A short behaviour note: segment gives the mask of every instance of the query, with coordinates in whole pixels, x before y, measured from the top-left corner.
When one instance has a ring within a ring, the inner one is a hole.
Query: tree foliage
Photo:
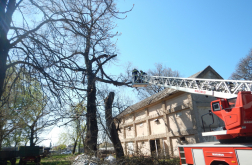
[[[2,123],[5,127],[1,129],[3,132],[3,136],[2,140],[4,140],[4,145],[10,146],[13,142],[17,145],[25,144],[30,140],[30,145],[34,145],[42,140],[39,136],[41,133],[45,131],[45,128],[55,124],[54,118],[50,118],[49,115],[53,115],[54,110],[48,108],[48,99],[44,94],[41,88],[39,81],[30,77],[28,73],[24,69],[18,76],[14,74],[16,72],[6,72],[8,73],[12,73],[12,75],[7,74],[8,84],[15,86],[9,89],[12,89],[6,92],[9,96],[9,100],[8,104],[4,104],[3,109],[2,107],[2,112],[8,112],[10,115],[5,116],[5,120],[9,122]],[[4,128],[13,129],[7,133]],[[15,80],[15,83],[12,82]],[[12,141],[11,143],[10,138]]]
[[[58,151],[61,150],[59,151],[64,150],[68,147],[64,144],[60,144],[57,146],[53,147],[53,149]]]
[[[252,80],[252,49],[247,56],[243,58],[241,58],[237,65],[235,70],[232,74],[230,78],[230,79],[237,80]]]

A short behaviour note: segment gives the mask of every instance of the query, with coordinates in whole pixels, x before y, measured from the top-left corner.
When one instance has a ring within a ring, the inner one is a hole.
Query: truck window
[[[219,111],[220,109],[219,102],[216,102],[212,104],[212,107],[213,111]]]
[[[226,100],[228,101],[229,108],[231,108],[235,107],[236,102],[236,98],[234,98]]]

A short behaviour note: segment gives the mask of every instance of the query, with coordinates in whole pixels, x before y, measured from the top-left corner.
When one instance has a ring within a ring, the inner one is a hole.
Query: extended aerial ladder
[[[145,87],[149,84],[160,86],[168,88],[182,91],[190,93],[202,94],[219,98],[225,98],[227,99],[237,97],[238,92],[241,91],[252,91],[252,81],[234,80],[211,79],[191,78],[170,77],[156,76],[150,76],[146,75],[138,78],[136,83],[133,80],[132,85],[134,87]]]
[[[149,84],[160,86],[173,89],[190,93],[200,94],[205,95],[212,96],[217,98],[217,100],[211,102],[211,109],[210,114],[213,113],[217,116],[224,121],[225,125],[222,129],[223,130],[207,132],[202,133],[202,136],[214,136],[221,142],[233,142],[244,141],[244,138],[248,139],[252,137],[252,93],[251,95],[252,87],[252,81],[234,80],[211,79],[189,78],[169,77],[157,76],[153,76],[143,75],[145,76],[133,77],[132,82],[133,87],[145,87]]]

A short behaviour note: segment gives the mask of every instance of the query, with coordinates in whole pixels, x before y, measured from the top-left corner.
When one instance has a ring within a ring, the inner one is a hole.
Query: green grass
[[[71,165],[72,162],[76,156],[77,155],[54,155],[49,157],[43,158],[41,160],[41,165]],[[27,165],[33,165],[36,163],[32,162],[27,162]],[[19,159],[17,159],[16,164],[17,165],[19,164]],[[8,162],[8,164],[6,165],[10,165],[12,164]]]
[[[162,165],[179,165],[179,158],[163,159],[161,159],[157,160],[157,159],[153,161],[151,158],[132,157],[131,157],[125,157],[125,161],[126,159],[128,163],[128,165],[138,165],[142,164],[149,165],[153,165],[154,162],[157,164]],[[41,165],[71,165],[71,164],[76,157],[76,155],[54,155],[49,157],[43,158],[41,160]],[[33,163],[28,162],[27,165],[33,165],[36,163],[32,162]],[[17,165],[19,164],[19,159],[17,159],[16,164]],[[9,162],[8,165],[11,165]]]
[[[41,161],[41,165],[71,165],[72,162],[76,156],[74,155],[54,155],[54,156],[43,158]]]

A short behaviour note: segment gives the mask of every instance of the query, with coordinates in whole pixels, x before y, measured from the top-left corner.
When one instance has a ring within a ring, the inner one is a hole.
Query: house
[[[159,155],[168,156],[178,156],[179,154],[177,147],[180,144],[188,144],[215,140],[215,137],[204,137],[200,134],[203,132],[203,126],[201,120],[201,116],[209,112],[210,108],[210,102],[216,99],[215,98],[202,95],[188,93],[167,88],[162,91],[151,96],[127,108],[115,117],[120,120],[119,129],[120,127],[119,135],[124,151],[124,153],[130,155],[134,153],[147,156],[154,155],[161,156]],[[201,71],[189,77],[191,78],[220,79],[224,79],[210,66]],[[204,125],[207,131],[209,131],[209,126],[212,122],[211,116],[207,115],[204,119]],[[214,116],[215,123],[210,128],[216,128],[223,125],[223,123],[218,117]]]

